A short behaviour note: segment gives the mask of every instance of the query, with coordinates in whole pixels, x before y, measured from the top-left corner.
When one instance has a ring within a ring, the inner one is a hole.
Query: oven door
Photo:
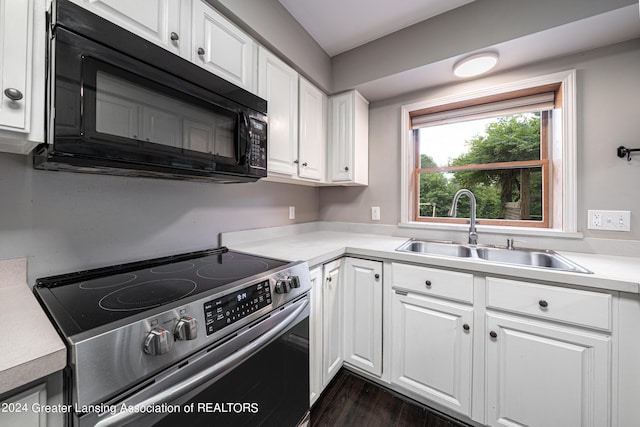
[[[124,392],[123,397],[96,406],[103,413],[89,412],[76,418],[76,424],[83,426],[95,426],[99,427],[128,425],[143,426],[209,426],[214,425],[295,427],[307,416],[309,409],[309,301],[308,295],[225,339],[220,343],[198,353],[141,385],[138,391]]]

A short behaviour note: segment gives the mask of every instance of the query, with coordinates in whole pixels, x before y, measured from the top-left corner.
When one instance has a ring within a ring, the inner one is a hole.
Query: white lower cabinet
[[[352,258],[346,258],[344,265],[344,277],[343,281],[344,293],[344,362],[371,374],[380,377],[382,373],[382,299],[383,292],[382,281],[382,262]]]
[[[317,267],[310,270],[310,279],[311,283],[310,302],[309,340],[310,384],[310,403],[312,406],[323,390],[323,374],[322,355],[323,343],[322,324],[323,318],[322,311],[323,295],[322,290],[323,286],[322,275],[322,267]]]
[[[401,387],[470,417],[471,403],[471,386],[473,331],[471,327],[473,319],[473,306],[400,290],[395,290],[392,299],[392,325],[391,382]]]
[[[38,408],[43,407],[47,404],[47,396],[46,383],[42,383],[6,400],[0,402],[0,425],[4,427],[42,427],[47,425],[47,412],[38,410]]]
[[[344,360],[343,353],[343,289],[341,285],[341,278],[342,258],[323,265],[322,308],[322,313],[323,317],[322,328],[323,357],[322,366],[323,370],[322,379],[322,384],[324,388],[330,381],[341,368]]]
[[[311,361],[311,398],[313,402],[343,364],[392,389],[468,422],[491,426],[564,427],[626,427],[635,412],[632,392],[639,388],[632,378],[638,377],[633,355],[640,354],[635,331],[618,322],[640,319],[640,298],[627,301],[615,292],[605,292],[476,275],[470,273],[404,263],[376,261],[345,257],[312,270]],[[632,357],[622,354],[618,348],[621,336]],[[628,381],[623,375],[622,368],[632,371]]]
[[[522,426],[603,427],[611,425],[610,394],[610,340],[608,336],[572,328],[532,321],[528,319],[487,313],[487,364],[486,381],[488,426]]]
[[[613,362],[611,336],[614,313],[612,294],[588,291],[488,277],[486,281],[486,301],[488,309],[486,316],[486,411],[487,423],[492,426],[523,426],[604,427],[612,425],[612,378]]]

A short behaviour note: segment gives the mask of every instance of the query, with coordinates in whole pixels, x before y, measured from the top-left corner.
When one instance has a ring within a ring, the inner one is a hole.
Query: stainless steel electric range
[[[65,373],[66,409],[69,425],[79,426],[136,425],[197,425],[295,426],[307,416],[309,408],[309,271],[306,262],[292,263],[235,252],[224,248],[214,249],[38,279],[34,291],[68,346],[68,366]]]

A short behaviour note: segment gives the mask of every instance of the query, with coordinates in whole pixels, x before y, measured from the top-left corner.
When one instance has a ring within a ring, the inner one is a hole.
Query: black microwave
[[[267,175],[267,101],[153,44],[66,0],[53,1],[49,21],[47,142],[35,148],[34,166],[38,169],[221,182],[226,183],[255,181]]]

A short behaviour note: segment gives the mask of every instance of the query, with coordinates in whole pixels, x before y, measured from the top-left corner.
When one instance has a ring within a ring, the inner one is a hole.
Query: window
[[[465,223],[470,216],[468,199],[462,198],[459,203],[458,218],[449,218],[448,213],[455,192],[463,187],[470,190],[476,195],[478,224],[505,227],[523,227],[569,231],[575,231],[575,158],[573,91],[574,71],[554,75],[488,89],[471,94],[430,100],[403,107],[403,123],[409,129],[403,137],[404,166],[403,197],[403,222],[429,224]]]

